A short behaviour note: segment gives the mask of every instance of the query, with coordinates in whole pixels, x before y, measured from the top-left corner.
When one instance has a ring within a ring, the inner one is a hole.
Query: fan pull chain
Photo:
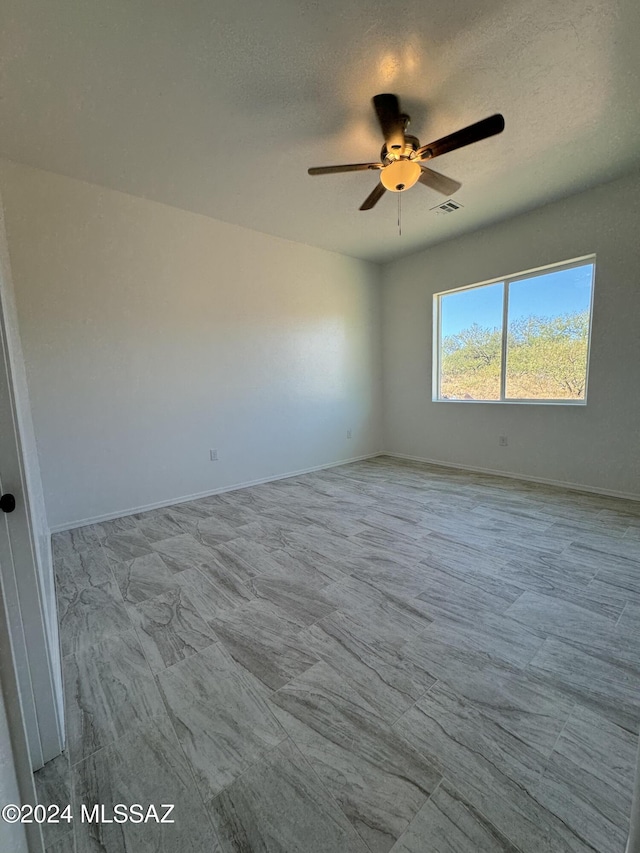
[[[400,237],[402,233],[401,228],[401,201],[402,193],[398,192],[398,231]]]

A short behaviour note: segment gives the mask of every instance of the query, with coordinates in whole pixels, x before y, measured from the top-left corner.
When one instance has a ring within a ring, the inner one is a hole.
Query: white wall
[[[372,264],[279,239],[135,197],[4,161],[0,166],[0,189],[4,202],[10,256],[49,526],[59,528],[157,503],[368,454],[379,450],[381,371],[378,268]],[[218,448],[220,462],[209,462],[209,448]]]
[[[389,452],[640,496],[640,202],[640,177],[634,175],[386,265],[383,278],[383,317],[384,447]],[[588,400],[587,407],[533,405],[432,402],[431,379],[433,293],[592,253],[597,254]],[[498,447],[498,434],[507,433],[510,446]]]

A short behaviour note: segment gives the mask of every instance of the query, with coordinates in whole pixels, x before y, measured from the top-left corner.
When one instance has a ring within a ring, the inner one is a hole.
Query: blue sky
[[[509,320],[529,315],[552,316],[588,309],[590,301],[592,265],[552,272],[530,279],[514,282],[510,285],[509,302]],[[478,288],[449,294],[441,299],[442,337],[455,334],[475,323],[485,327],[502,327],[503,287],[502,282]]]

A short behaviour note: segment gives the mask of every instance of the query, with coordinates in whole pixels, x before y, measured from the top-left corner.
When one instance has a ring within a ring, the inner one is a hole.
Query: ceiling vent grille
[[[431,210],[435,211],[436,215],[443,215],[450,214],[455,212],[463,207],[459,202],[450,199],[445,202],[431,209]]]

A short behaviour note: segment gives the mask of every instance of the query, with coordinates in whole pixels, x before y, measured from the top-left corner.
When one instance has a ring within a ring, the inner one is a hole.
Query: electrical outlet
[[[348,428],[346,436],[348,440],[352,438],[352,430]]]
[[[218,450],[216,449],[211,449],[210,452],[210,460],[213,461],[218,461]]]
[[[506,435],[500,435],[499,438],[499,446],[503,446],[504,447],[508,446],[508,439]]]

